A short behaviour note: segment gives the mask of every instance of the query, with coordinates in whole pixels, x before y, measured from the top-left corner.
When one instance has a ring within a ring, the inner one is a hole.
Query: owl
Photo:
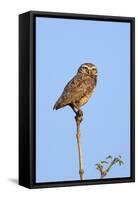
[[[62,108],[66,106],[70,106],[76,114],[77,112],[83,105],[87,103],[90,97],[91,97],[96,86],[97,80],[97,69],[95,65],[91,63],[83,63],[79,68],[75,76],[68,82],[63,91],[61,95],[55,104],[53,108],[53,109],[57,109],[55,110]]]

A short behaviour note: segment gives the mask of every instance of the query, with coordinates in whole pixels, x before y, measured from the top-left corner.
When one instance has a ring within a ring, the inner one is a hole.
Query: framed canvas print
[[[80,185],[114,183],[135,182],[135,177],[135,102],[134,98],[135,90],[135,19],[130,17],[100,16],[96,15],[74,14],[31,11],[19,15],[19,184],[26,187],[31,188]]]

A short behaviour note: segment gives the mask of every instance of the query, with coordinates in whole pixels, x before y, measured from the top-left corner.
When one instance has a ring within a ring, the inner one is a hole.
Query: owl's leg
[[[82,117],[83,115],[83,111],[80,109],[77,111],[78,115]]]
[[[77,112],[76,117],[80,122],[81,123],[83,119],[83,112],[80,108]]]
[[[69,104],[69,105],[75,113],[76,115],[77,113],[78,112],[72,104]]]
[[[83,119],[83,111],[78,107],[77,106],[75,103],[75,107],[73,104],[69,104],[70,107],[72,108],[76,115],[77,118],[78,116],[81,122]]]

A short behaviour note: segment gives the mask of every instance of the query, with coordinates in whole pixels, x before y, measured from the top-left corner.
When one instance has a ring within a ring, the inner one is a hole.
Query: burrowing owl
[[[71,79],[65,87],[63,92],[55,104],[53,108],[53,109],[57,109],[56,110],[68,105],[76,112],[80,109],[80,107],[84,105],[88,101],[92,94],[96,85],[97,81],[97,69],[95,65],[90,63],[83,63],[79,68],[76,75],[74,76],[72,80]]]

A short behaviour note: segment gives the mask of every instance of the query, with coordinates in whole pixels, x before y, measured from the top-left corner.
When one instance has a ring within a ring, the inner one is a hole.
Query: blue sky
[[[73,111],[68,107],[53,112],[53,105],[61,94],[66,84],[75,74],[81,64],[87,62],[94,63],[98,69],[98,79],[96,88],[94,94],[86,105],[82,109],[84,113],[84,119],[81,125],[81,138],[85,176],[85,179],[100,179],[99,173],[96,169],[95,164],[110,154],[114,156],[122,155],[125,164],[120,167],[118,165],[113,167],[106,178],[123,177],[130,177],[130,24],[128,23],[79,20],[46,18],[44,17],[37,17],[36,20],[36,182],[66,181],[73,180],[79,180],[78,169],[79,171],[78,152],[76,138],[76,129]]]

